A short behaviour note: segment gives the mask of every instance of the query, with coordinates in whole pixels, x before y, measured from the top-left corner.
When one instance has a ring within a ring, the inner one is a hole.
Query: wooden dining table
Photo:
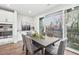
[[[36,39],[32,38],[32,42],[33,41],[37,43],[42,46],[43,50],[43,54],[45,54],[46,47],[59,41],[60,39],[61,38],[53,37],[49,37],[47,36],[43,39]]]

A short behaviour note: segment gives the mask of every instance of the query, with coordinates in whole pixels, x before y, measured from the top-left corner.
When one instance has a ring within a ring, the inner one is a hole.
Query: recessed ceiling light
[[[31,11],[30,9],[28,12],[29,14],[33,12]]]
[[[47,4],[47,6],[50,6],[52,4]]]

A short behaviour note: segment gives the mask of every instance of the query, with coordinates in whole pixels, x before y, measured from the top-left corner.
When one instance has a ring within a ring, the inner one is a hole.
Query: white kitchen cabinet
[[[1,10],[0,8],[0,24],[12,24],[13,26],[12,25],[13,28],[12,29],[13,33],[11,38],[4,38],[0,39],[0,45],[1,45],[14,42],[17,41],[17,23],[16,25],[17,21],[17,15],[16,17],[17,13],[4,10]]]
[[[0,9],[0,23],[3,22],[5,22],[5,16],[4,11],[3,13]]]
[[[11,24],[13,23],[13,20],[14,16],[13,18],[14,13],[12,12],[7,11],[3,10],[0,10],[0,23],[10,23],[8,24],[12,23]]]
[[[13,23],[14,17],[14,13],[10,12],[6,12],[6,17],[5,22],[7,19],[7,23]]]

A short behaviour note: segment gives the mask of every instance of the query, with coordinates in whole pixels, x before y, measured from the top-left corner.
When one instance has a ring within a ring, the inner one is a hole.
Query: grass
[[[68,42],[68,47],[69,47],[78,51],[79,51],[79,44],[70,42]]]

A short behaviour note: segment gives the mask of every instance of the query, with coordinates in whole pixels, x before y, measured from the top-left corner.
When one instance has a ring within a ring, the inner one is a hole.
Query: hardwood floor
[[[22,51],[22,42],[19,42],[15,44],[11,43],[13,44],[8,44],[0,46],[0,55],[24,55],[25,53],[26,52]]]
[[[22,50],[22,42],[20,42],[16,43],[14,45],[14,43],[3,45],[0,46],[0,55],[25,55],[25,51]],[[71,52],[67,50],[65,50],[65,55],[76,55],[76,54]]]

